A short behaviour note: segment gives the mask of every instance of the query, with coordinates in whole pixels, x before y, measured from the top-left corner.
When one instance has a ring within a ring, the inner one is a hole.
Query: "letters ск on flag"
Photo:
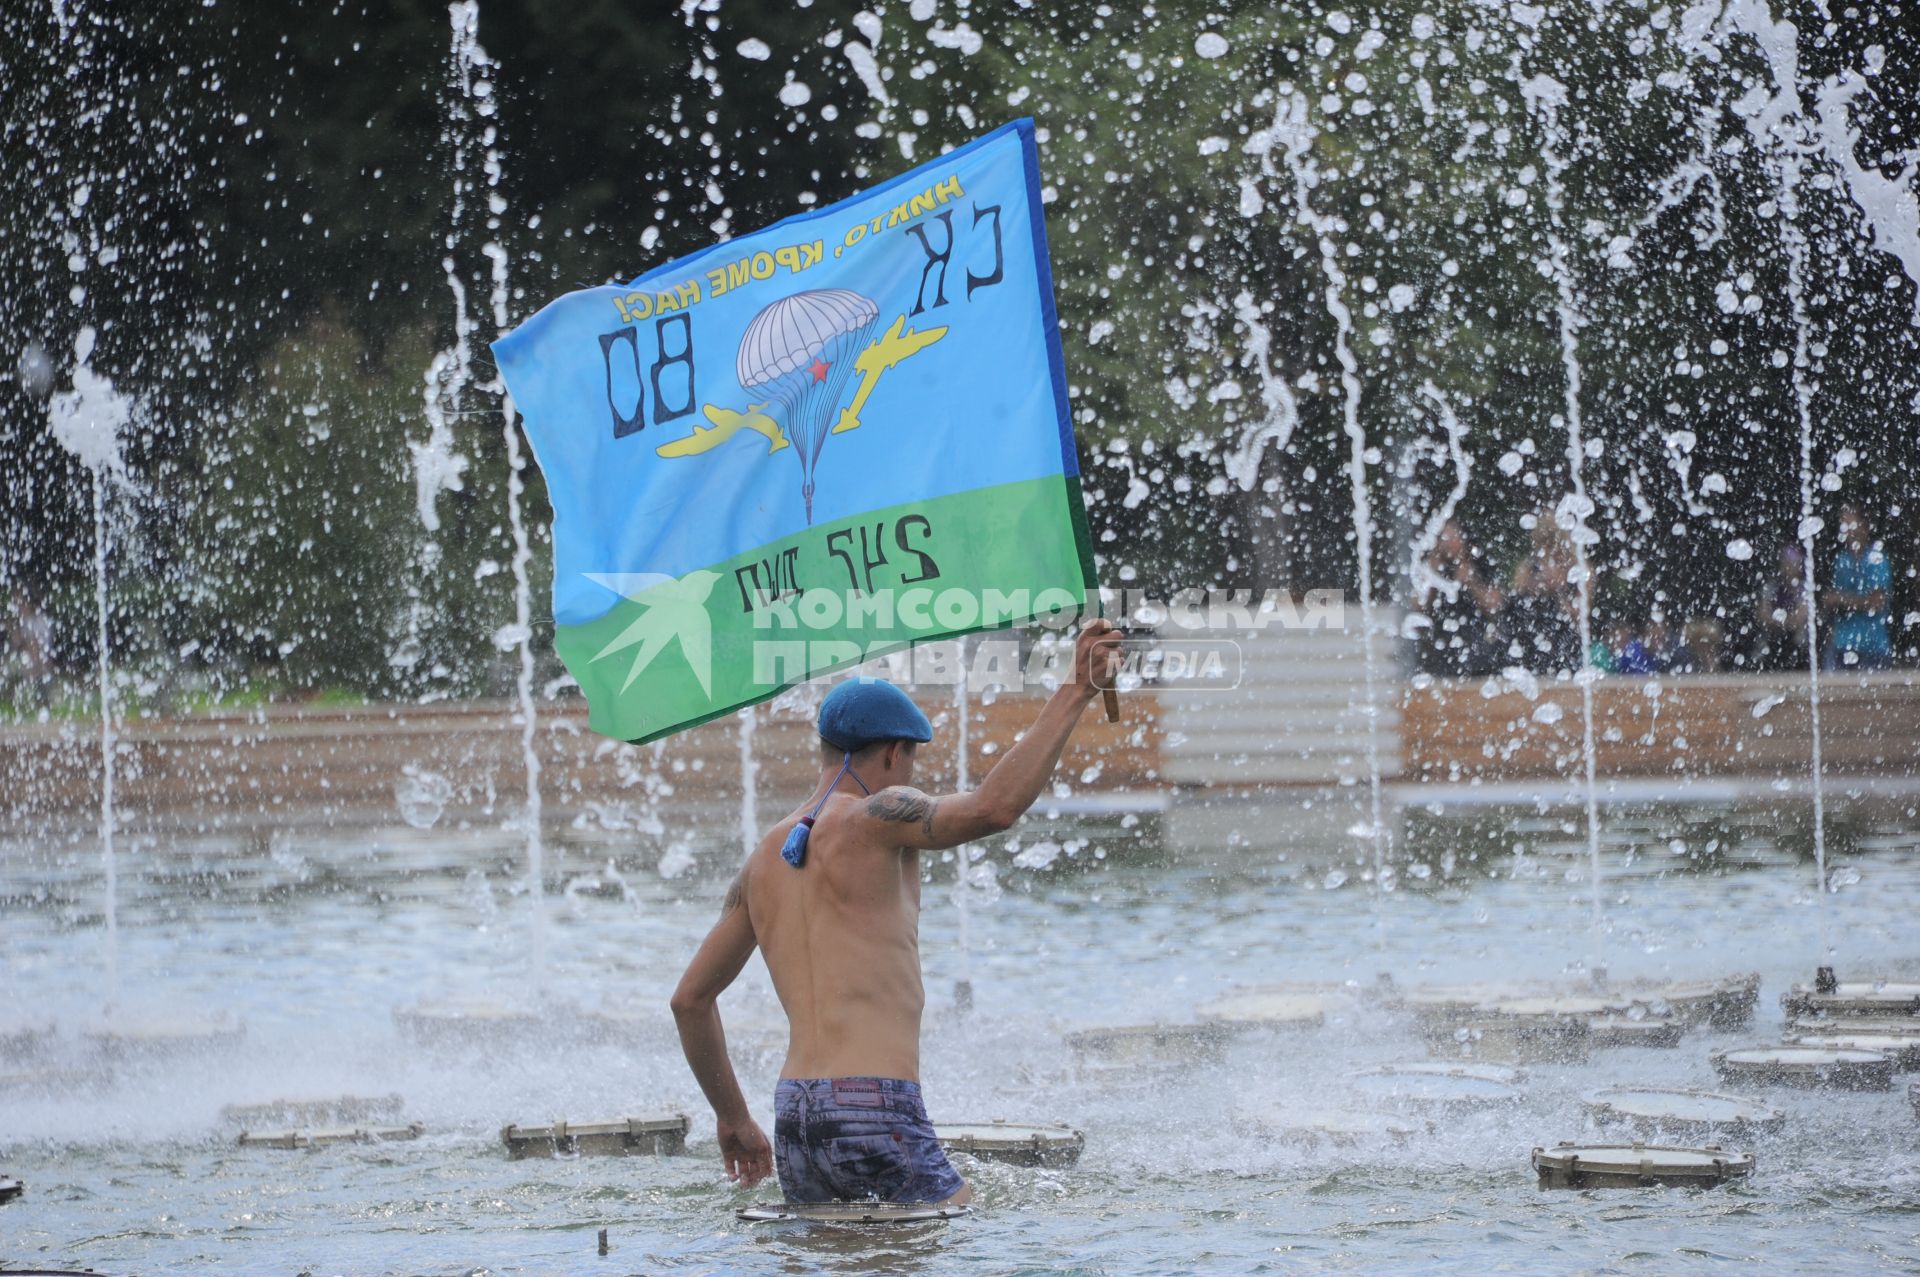
[[[622,740],[647,741],[774,696],[785,686],[910,644],[1027,621],[1044,612],[1091,610],[1097,594],[1048,265],[1032,121],[1019,120],[861,194],[667,264],[632,281],[565,295],[492,346],[547,481],[554,513],[556,647],[588,698],[593,729]]]

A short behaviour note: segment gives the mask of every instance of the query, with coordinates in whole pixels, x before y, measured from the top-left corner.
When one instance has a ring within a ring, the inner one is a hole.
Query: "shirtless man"
[[[1031,727],[972,792],[932,797],[910,786],[916,747],[932,738],[928,720],[902,691],[887,683],[850,681],[837,686],[821,705],[822,776],[813,794],[764,838],[727,891],[721,918],[700,946],[671,1000],[686,1058],[716,1115],[721,1153],[730,1179],[749,1186],[768,1175],[775,1150],[750,1115],[727,1054],[717,1000],[759,946],[790,1025],[789,1049],[775,1096],[779,1180],[788,1201],[811,1202],[873,1198],[895,1202],[965,1203],[972,1195],[935,1140],[919,1091],[919,1039],[924,999],[918,945],[920,852],[950,848],[1009,828],[1041,794],[1082,712],[1107,684],[1118,657],[1119,634],[1109,622],[1095,619],[1078,635],[1071,679],[1052,696]]]

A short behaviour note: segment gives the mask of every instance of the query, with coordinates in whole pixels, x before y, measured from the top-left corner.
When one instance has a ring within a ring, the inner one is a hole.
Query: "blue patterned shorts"
[[[889,1078],[853,1077],[832,1079],[782,1079],[776,1088],[774,1142],[780,1183],[787,1200],[802,1203],[876,1199],[893,1203],[947,1201],[965,1185],[936,1139],[916,1082]]]

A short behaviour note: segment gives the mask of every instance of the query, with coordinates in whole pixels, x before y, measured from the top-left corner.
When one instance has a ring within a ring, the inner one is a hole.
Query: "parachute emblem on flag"
[[[877,307],[865,296],[843,288],[799,292],[771,303],[752,319],[742,339],[736,365],[740,385],[753,393],[767,392],[779,409],[778,418],[795,444],[802,471],[802,490],[809,524],[812,520],[815,469],[836,408],[854,366],[856,355],[878,317]]]
[[[736,377],[743,390],[768,397],[740,412],[708,404],[703,412],[714,428],[695,426],[693,434],[662,445],[656,452],[669,459],[697,455],[712,449],[744,428],[767,437],[769,455],[793,444],[800,466],[807,523],[812,524],[817,465],[828,435],[858,428],[862,409],[882,373],[943,338],[945,326],[921,332],[905,328],[904,314],[881,337],[867,342],[880,314],[873,300],[847,288],[799,291],[770,303],[751,318],[736,356]],[[851,375],[858,372],[861,383],[846,406],[841,401]]]

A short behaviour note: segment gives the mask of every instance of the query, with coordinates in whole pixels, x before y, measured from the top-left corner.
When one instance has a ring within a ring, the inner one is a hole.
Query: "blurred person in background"
[[[1633,638],[1634,632],[1631,624],[1622,617],[1615,616],[1606,626],[1603,634],[1595,637],[1590,646],[1589,661],[1594,668],[1605,673],[1619,673],[1619,657],[1626,644]]]
[[[1551,512],[1542,510],[1531,517],[1529,553],[1517,564],[1500,624],[1506,660],[1538,674],[1575,670],[1582,664],[1575,610],[1577,587],[1569,580],[1577,559],[1570,536],[1554,522]]]
[[[1838,522],[1841,548],[1834,561],[1830,585],[1821,598],[1821,606],[1832,622],[1822,659],[1823,669],[1882,670],[1891,666],[1888,598],[1891,585],[1891,566],[1881,545],[1873,541],[1866,517],[1856,505],[1842,506]]]
[[[1760,589],[1754,607],[1754,638],[1750,656],[1751,669],[1765,671],[1807,669],[1807,626],[1808,604],[1804,578],[1805,556],[1800,545],[1789,542],[1779,547],[1775,574]]]
[[[1428,592],[1422,608],[1429,622],[1419,652],[1421,671],[1438,676],[1481,676],[1496,672],[1502,662],[1493,630],[1505,601],[1502,591],[1483,576],[1474,562],[1478,553],[1471,549],[1457,520],[1448,518],[1424,563],[1430,575],[1425,586]]]
[[[48,703],[54,669],[51,621],[28,586],[20,582],[14,586],[5,618],[5,636],[7,648],[6,682],[12,684],[21,703],[41,707]]]
[[[1681,642],[1670,665],[1673,672],[1708,674],[1719,673],[1723,666],[1723,655],[1725,644],[1725,631],[1721,623],[1713,617],[1697,617],[1683,626]]]
[[[1657,612],[1635,630],[1620,649],[1617,659],[1618,673],[1638,675],[1655,675],[1667,672],[1671,659],[1667,629],[1663,618]]]

